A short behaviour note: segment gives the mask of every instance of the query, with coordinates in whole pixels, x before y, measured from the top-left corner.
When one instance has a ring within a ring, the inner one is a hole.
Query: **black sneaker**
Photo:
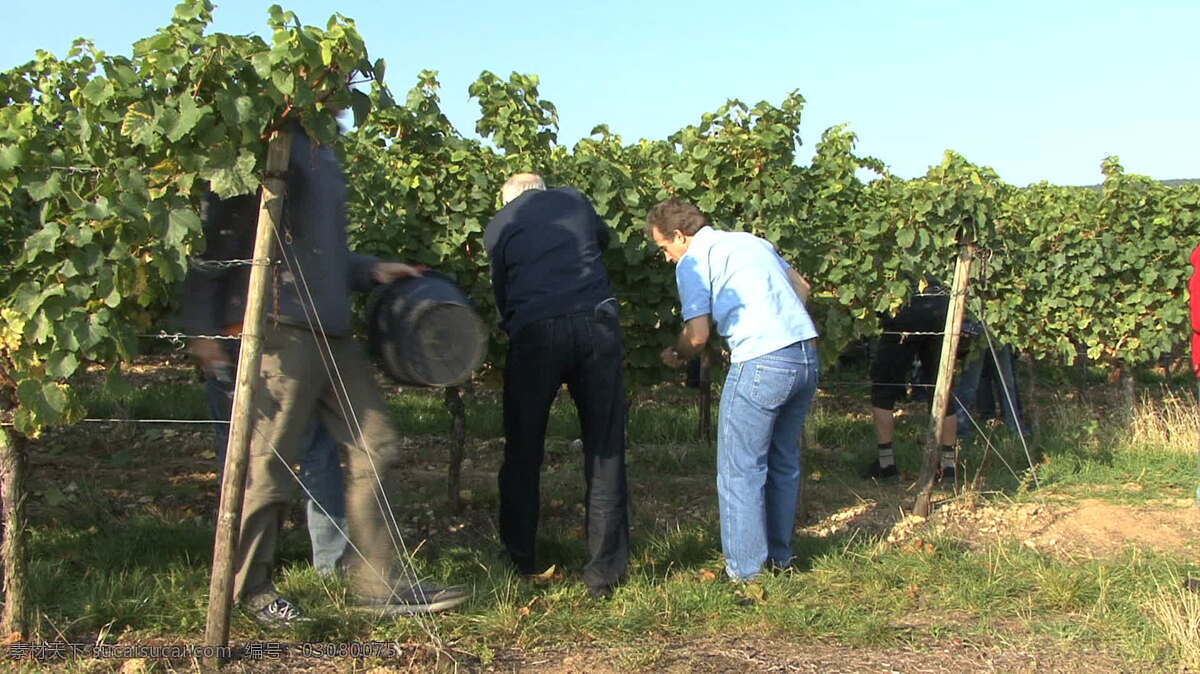
[[[884,480],[882,479],[898,478],[898,467],[894,464],[882,468],[877,460],[868,465],[861,473],[862,477],[869,479]]]
[[[253,620],[266,627],[276,627],[297,624],[311,620],[304,616],[298,606],[286,599],[277,596],[257,610],[247,609],[247,612]]]
[[[407,588],[397,590],[391,597],[370,598],[364,599],[353,607],[357,610],[374,613],[378,615],[409,615],[440,612],[454,608],[466,602],[471,596],[470,591],[463,586],[451,586],[443,587],[422,581]]]
[[[612,598],[614,589],[612,585],[602,585],[600,586],[587,586],[587,593],[592,599],[600,601],[605,601]]]
[[[956,466],[944,466],[940,468],[936,478],[936,483],[943,483],[956,484]]]

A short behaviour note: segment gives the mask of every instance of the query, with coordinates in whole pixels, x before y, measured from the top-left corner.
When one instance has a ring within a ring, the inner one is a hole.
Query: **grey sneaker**
[[[407,615],[439,612],[454,608],[466,602],[472,594],[465,586],[448,586],[444,587],[425,581],[421,581],[414,585],[397,590],[389,597],[364,598],[353,607],[358,610],[374,613],[378,615]]]
[[[286,599],[277,596],[257,610],[247,608],[246,610],[250,617],[261,625],[269,627],[276,627],[297,624],[311,620],[304,616],[302,611],[293,603]]]

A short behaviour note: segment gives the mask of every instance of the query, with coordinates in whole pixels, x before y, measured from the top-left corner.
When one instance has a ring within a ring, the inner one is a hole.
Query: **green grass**
[[[102,386],[82,385],[77,392],[81,398],[87,418],[172,419],[209,419],[208,406],[203,387],[197,383],[182,381],[176,381],[156,384],[151,387],[134,388],[125,395],[117,396]]]
[[[631,401],[629,412],[629,433],[631,441],[653,443],[694,442],[698,425],[698,409],[691,395],[664,404],[651,399]],[[389,396],[388,402],[399,429],[406,434],[427,435],[447,433],[450,421],[442,392],[407,389]],[[493,391],[477,391],[465,395],[466,433],[471,438],[503,438],[503,423],[500,393]],[[580,433],[575,407],[566,390],[560,392],[551,409],[546,435],[550,439],[576,439]]]
[[[1105,420],[1106,411],[1098,412],[1076,403],[1055,407],[1052,429],[1043,440],[1047,460],[1038,475],[1046,485],[1074,494],[1084,494],[1097,487],[1116,488],[1108,499],[1126,502],[1134,502],[1166,498],[1188,493],[1196,487],[1197,479],[1195,447],[1198,439],[1195,403],[1171,394],[1157,400],[1145,400],[1133,418],[1120,424]]]
[[[1189,620],[1200,620],[1200,608],[1172,590],[1194,568],[1187,555],[1133,550],[1095,558],[1055,556],[1012,540],[967,540],[933,529],[915,531],[925,546],[883,542],[886,530],[852,527],[832,536],[797,535],[793,569],[761,580],[765,602],[746,601],[744,591],[723,579],[714,481],[715,449],[696,440],[697,413],[692,393],[666,388],[632,401],[629,449],[633,550],[628,580],[609,603],[588,600],[578,574],[588,554],[579,533],[583,487],[579,457],[567,444],[579,434],[570,400],[563,394],[552,410],[543,480],[539,557],[565,575],[544,586],[513,576],[494,533],[495,475],[502,434],[498,396],[486,391],[469,395],[466,486],[474,492],[463,514],[444,507],[444,485],[436,471],[422,481],[403,480],[393,505],[423,576],[472,586],[475,596],[462,610],[429,620],[377,620],[346,610],[347,585],[317,576],[306,561],[308,543],[302,526],[287,527],[279,549],[278,586],[308,609],[315,621],[282,634],[266,631],[239,614],[233,624],[233,640],[322,641],[394,640],[406,645],[443,643],[420,656],[427,667],[452,667],[451,655],[470,667],[485,666],[505,654],[604,647],[614,669],[649,670],[687,644],[738,636],[797,644],[835,643],[857,647],[918,649],[955,638],[982,648],[1111,654],[1133,668],[1168,667],[1200,660],[1187,638]],[[97,464],[106,468],[54,503],[34,500],[32,592],[41,611],[40,636],[92,640],[199,642],[203,634],[212,539],[211,490],[190,495],[196,505],[186,512],[157,504],[185,488],[154,472],[162,452],[186,453],[177,436],[147,438],[130,445],[118,466],[107,453]],[[1144,401],[1136,415],[1117,417],[1106,406],[1054,397],[1040,400],[1041,423],[1033,443],[1040,489],[1033,488],[1023,447],[995,432],[996,451],[1015,469],[993,460],[986,470],[986,488],[1002,501],[1093,498],[1132,504],[1189,497],[1196,481],[1194,448],[1200,435],[1195,402],[1168,392]],[[875,452],[866,401],[832,388],[824,392],[809,422],[806,463],[817,507],[831,511],[883,493],[855,473]],[[444,464],[447,416],[440,393],[405,391],[389,399],[400,430],[417,439],[413,464]],[[172,385],[144,390],[118,409],[155,416],[170,413],[194,395]],[[903,472],[915,474],[928,417],[918,411],[899,418],[897,452]],[[53,485],[43,465],[33,473],[35,491],[44,495]],[[983,452],[978,442],[963,449],[970,476]],[[900,486],[892,491],[899,508],[911,508],[911,495]],[[105,398],[88,398],[89,414],[102,414]],[[188,447],[204,447],[206,439],[197,434]],[[114,497],[117,486],[133,493]]]
[[[238,615],[234,625],[236,639],[306,641],[427,640],[426,630],[476,655],[507,649],[535,650],[573,644],[621,647],[651,638],[702,639],[726,635],[765,636],[796,642],[825,639],[862,647],[917,646],[940,635],[991,643],[1034,643],[1045,637],[1068,649],[1104,649],[1141,663],[1171,661],[1173,650],[1147,612],[1163,586],[1174,586],[1187,569],[1181,561],[1131,552],[1115,559],[1065,563],[1019,545],[995,545],[973,550],[947,539],[932,538],[933,554],[846,540],[799,540],[800,569],[762,580],[766,601],[746,606],[727,581],[699,579],[699,570],[718,566],[717,540],[713,531],[695,530],[637,539],[630,578],[610,603],[588,601],[576,580],[543,587],[515,578],[499,555],[485,549],[450,548],[419,564],[425,574],[472,585],[476,597],[462,611],[429,621],[406,620],[377,622],[345,610],[345,584],[321,579],[299,559],[284,565],[280,589],[310,609],[314,622],[283,634],[268,632]],[[143,521],[116,531],[98,531],[90,547],[68,532],[46,532],[35,540],[34,597],[45,612],[45,625],[72,634],[104,632],[127,639],[169,635],[195,640],[203,631],[208,576],[205,553],[212,531],[202,526],[170,526]],[[118,555],[103,540],[120,540],[132,534],[153,542],[143,548],[168,548],[151,554]],[[547,550],[576,550],[564,562],[575,569],[583,559],[579,543],[551,538]],[[77,549],[70,562],[42,555]]]
[[[208,408],[203,386],[196,381],[170,381],[132,390],[126,395],[117,396],[102,386],[92,383],[82,384],[77,390],[88,418],[150,419],[208,419]],[[633,401],[629,410],[629,431],[631,438],[641,442],[689,442],[694,440],[698,423],[698,409],[691,395],[672,401],[680,406],[673,410],[656,401]],[[386,398],[398,430],[409,435],[439,435],[448,432],[450,418],[442,392],[419,389],[396,389]],[[464,394],[467,436],[474,438],[494,438],[504,436],[500,394],[494,391],[479,391]],[[580,433],[575,408],[565,389],[552,406],[547,432],[547,438],[576,439]]]

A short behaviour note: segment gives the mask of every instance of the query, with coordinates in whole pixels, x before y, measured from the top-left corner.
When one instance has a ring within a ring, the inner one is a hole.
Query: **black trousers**
[[[590,588],[603,588],[618,583],[626,572],[629,554],[628,505],[625,459],[625,397],[623,377],[624,352],[618,320],[610,304],[590,313],[544,319],[521,328],[510,343],[504,379],[505,458],[498,477],[500,501],[499,526],[501,539],[518,570],[525,574],[537,570],[535,555],[536,532],[538,523],[540,471],[544,455],[544,441],[550,408],[562,384],[566,382],[579,416],[583,441],[587,542],[590,558],[583,571],[583,580]]]
[[[920,366],[919,378],[913,384],[931,384],[936,381],[942,345],[942,335],[911,335],[902,337],[896,334],[886,333],[879,336],[869,370],[871,382],[871,406],[881,409],[892,410],[897,402],[905,398],[915,358],[919,360]],[[932,405],[932,393],[927,397]],[[951,405],[948,414],[957,407]]]

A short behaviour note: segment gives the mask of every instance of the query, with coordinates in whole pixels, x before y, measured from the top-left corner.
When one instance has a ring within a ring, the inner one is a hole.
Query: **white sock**
[[[878,450],[879,456],[878,460],[880,468],[886,468],[895,465],[894,456],[894,451],[890,444],[886,447],[879,447]]]
[[[956,466],[956,453],[952,448],[948,450],[944,447],[941,452],[941,465],[944,469],[948,467],[952,468]]]

